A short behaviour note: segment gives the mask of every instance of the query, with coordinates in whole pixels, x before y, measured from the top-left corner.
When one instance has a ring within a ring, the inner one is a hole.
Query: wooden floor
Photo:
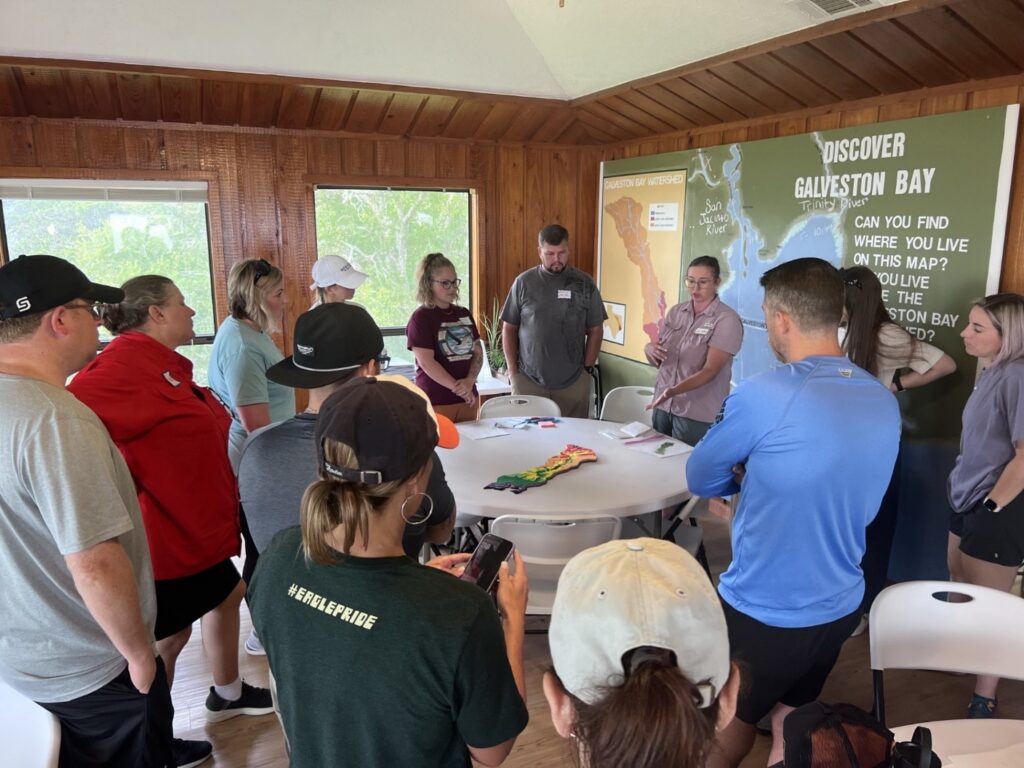
[[[180,658],[172,696],[176,710],[175,731],[179,737],[209,739],[214,745],[214,759],[204,765],[234,768],[288,765],[282,734],[275,716],[241,717],[208,726],[204,719],[204,702],[210,685],[197,626],[195,634]],[[942,673],[895,671],[886,674],[888,720],[895,724],[964,717],[974,678]],[[553,730],[541,689],[541,675],[550,663],[546,635],[529,635],[525,644],[530,722],[504,766],[508,768],[547,768],[570,765],[566,744]],[[846,701],[868,709],[871,702],[871,679],[867,634],[848,640],[821,698],[826,701]],[[730,557],[727,527],[714,521],[703,522],[711,567],[716,576],[726,567]],[[1000,716],[1024,720],[1024,683],[1004,680],[1000,689]],[[242,675],[253,684],[267,685],[266,658],[249,656],[242,651]],[[766,766],[768,740],[760,735],[753,751],[743,763],[743,768]],[[242,640],[249,633],[248,613],[243,614]],[[331,722],[331,713],[324,712],[325,727],[339,727],[344,725]]]

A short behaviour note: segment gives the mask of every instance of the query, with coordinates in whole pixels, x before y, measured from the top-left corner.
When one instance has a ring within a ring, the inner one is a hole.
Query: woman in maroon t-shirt
[[[456,422],[477,420],[479,412],[479,399],[475,382],[483,362],[483,354],[476,325],[470,310],[457,305],[459,283],[453,263],[441,253],[431,253],[424,257],[417,269],[417,299],[422,305],[414,311],[407,325],[408,348],[414,353],[416,360],[416,382],[427,394],[436,411]]]

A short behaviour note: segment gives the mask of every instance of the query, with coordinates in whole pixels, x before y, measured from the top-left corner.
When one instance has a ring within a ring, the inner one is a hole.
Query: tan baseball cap
[[[673,651],[680,671],[702,691],[702,708],[713,703],[727,682],[730,672],[728,633],[719,597],[705,572],[692,556],[672,542],[650,538],[615,540],[581,552],[569,561],[559,579],[549,630],[549,643],[553,665],[566,690],[590,705],[600,700],[602,689],[624,679],[623,656],[636,648],[651,647]]]

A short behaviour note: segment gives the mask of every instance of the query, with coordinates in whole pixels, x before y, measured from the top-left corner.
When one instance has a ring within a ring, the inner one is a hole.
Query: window
[[[0,242],[4,261],[22,254],[46,253],[64,258],[78,266],[93,281],[117,286],[140,274],[157,274],[172,278],[184,295],[187,303],[197,312],[194,321],[196,340],[178,351],[193,360],[196,381],[205,384],[211,344],[216,330],[207,221],[207,186],[205,182],[166,182],[29,179],[0,179]],[[109,341],[110,335],[101,327],[101,341]]]
[[[426,253],[441,252],[453,262],[460,279],[460,304],[468,306],[471,293],[470,254],[471,193],[467,190],[348,188],[320,186],[315,189],[315,209],[318,255],[339,255],[370,276],[358,290],[355,301],[365,306],[384,331],[386,349],[395,364],[412,364],[412,354],[406,349],[405,328],[410,315],[417,307],[415,270]]]

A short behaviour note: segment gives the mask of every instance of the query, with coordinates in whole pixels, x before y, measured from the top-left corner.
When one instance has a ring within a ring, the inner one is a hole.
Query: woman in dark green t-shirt
[[[495,766],[506,757],[527,721],[522,652],[527,577],[517,554],[514,574],[503,565],[497,595],[502,619],[484,590],[455,578],[466,555],[446,556],[423,566],[404,555],[401,538],[406,524],[416,524],[438,438],[437,421],[423,393],[402,377],[356,378],[336,391],[321,407],[316,428],[319,479],[306,488],[301,505],[301,528],[284,529],[262,554],[250,591],[251,616],[268,653],[293,766],[471,766],[470,758]]]

